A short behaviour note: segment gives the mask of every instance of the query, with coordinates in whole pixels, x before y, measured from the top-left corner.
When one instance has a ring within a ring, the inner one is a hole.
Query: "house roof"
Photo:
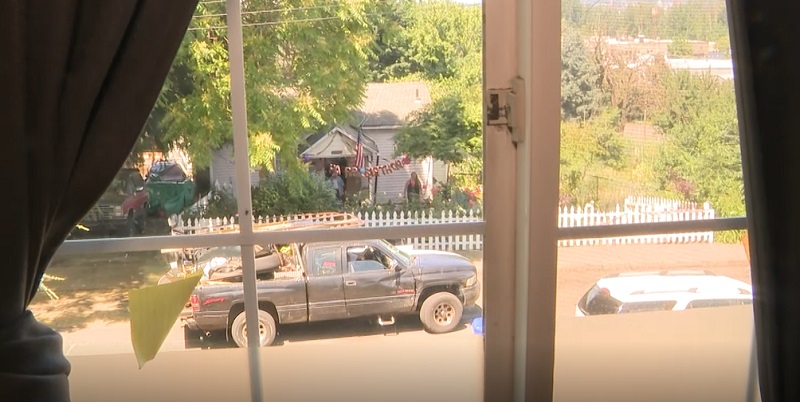
[[[423,82],[399,82],[395,83],[371,83],[366,86],[364,101],[360,108],[354,113],[355,117],[354,125],[366,128],[375,127],[392,127],[404,125],[411,113],[430,103],[431,99],[427,85]]]
[[[350,126],[334,126],[332,129],[322,135],[316,135],[309,138],[309,142],[314,142],[308,148],[301,153],[301,156],[307,156],[312,159],[351,157],[355,156],[355,151],[358,132]],[[362,144],[365,154],[376,154],[378,149],[376,143],[368,136],[362,133]]]

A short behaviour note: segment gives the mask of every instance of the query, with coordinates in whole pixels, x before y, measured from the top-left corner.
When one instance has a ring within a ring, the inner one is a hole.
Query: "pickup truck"
[[[481,292],[476,267],[466,258],[454,253],[435,251],[402,251],[384,239],[347,242],[326,242],[303,244],[256,246],[256,264],[260,345],[267,346],[274,342],[281,324],[299,323],[356,318],[376,318],[379,324],[393,323],[396,316],[417,314],[427,332],[442,333],[451,331],[460,323],[464,308],[475,304]],[[199,339],[222,331],[240,347],[247,346],[241,266],[238,247],[207,250],[197,261],[196,268],[204,271],[203,278],[190,297],[191,314],[184,318],[187,345],[195,345]]]
[[[137,236],[144,232],[147,219],[147,212],[149,201],[148,193],[145,189],[145,182],[138,170],[133,168],[123,168],[118,173],[106,191],[80,223],[84,230],[73,230],[72,236],[77,237],[93,236],[94,237],[114,235]]]

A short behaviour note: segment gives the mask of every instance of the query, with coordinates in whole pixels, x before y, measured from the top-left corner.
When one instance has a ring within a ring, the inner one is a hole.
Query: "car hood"
[[[414,268],[421,273],[446,272],[450,271],[475,270],[475,267],[469,259],[458,254],[444,251],[420,250],[407,251],[407,253],[414,258]]]

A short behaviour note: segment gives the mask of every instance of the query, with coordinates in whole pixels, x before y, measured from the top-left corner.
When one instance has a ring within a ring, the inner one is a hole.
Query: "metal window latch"
[[[486,109],[487,125],[492,126],[505,126],[511,135],[512,142],[515,144],[523,143],[525,138],[525,112],[524,81],[519,77],[512,80],[511,88],[492,88],[488,89],[488,98],[486,101]]]

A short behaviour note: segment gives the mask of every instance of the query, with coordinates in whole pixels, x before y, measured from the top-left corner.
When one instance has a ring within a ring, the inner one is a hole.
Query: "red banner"
[[[397,170],[402,170],[407,159],[401,158],[387,164],[363,168],[363,174],[360,169],[356,167],[348,167],[344,168],[344,177],[350,177],[363,175],[365,177],[372,177],[384,175],[391,173]],[[339,165],[331,164],[330,167],[330,172],[336,172],[340,175],[342,175],[342,169]]]

